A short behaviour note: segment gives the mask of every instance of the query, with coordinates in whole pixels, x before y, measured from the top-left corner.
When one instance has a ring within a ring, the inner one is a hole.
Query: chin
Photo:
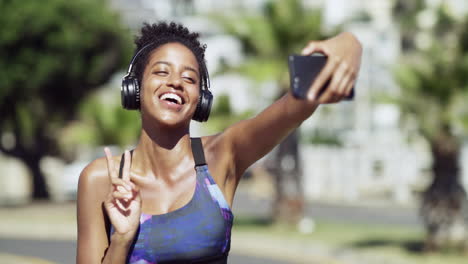
[[[175,117],[172,115],[163,115],[158,118],[157,119],[157,120],[161,127],[172,128],[170,129],[177,128],[188,128],[190,124],[191,118],[185,118]]]
[[[143,114],[143,122],[147,122],[147,124],[155,124],[157,127],[169,129],[187,129],[190,124],[192,115],[191,115],[185,111],[176,112],[172,111],[168,111],[164,109],[153,108],[149,111],[145,111],[141,114]]]
[[[192,114],[191,116],[190,111],[192,107],[187,107],[187,105],[180,107],[168,106],[159,102],[154,102],[151,104],[142,104],[141,110],[142,114],[148,121],[152,123],[154,122],[158,124],[158,126],[175,128],[176,127],[180,127],[189,126],[191,120]],[[196,109],[192,109],[193,111]]]

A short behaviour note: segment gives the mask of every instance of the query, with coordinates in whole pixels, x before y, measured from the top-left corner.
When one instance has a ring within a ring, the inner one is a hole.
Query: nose
[[[182,86],[182,81],[180,77],[176,75],[171,75],[169,79],[168,78],[167,86],[171,87],[175,89],[180,89]]]

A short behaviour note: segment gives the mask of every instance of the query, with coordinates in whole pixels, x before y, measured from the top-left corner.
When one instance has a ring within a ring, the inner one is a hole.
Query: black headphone
[[[146,45],[137,52],[136,53],[131,60],[127,73],[122,79],[121,92],[121,101],[122,105],[125,109],[132,110],[136,110],[140,108],[140,91],[139,82],[133,71],[133,65],[138,57],[142,51],[154,44],[152,43]],[[194,115],[192,119],[196,121],[203,122],[207,121],[210,114],[212,104],[213,100],[213,95],[208,89],[208,85],[205,81],[202,86],[206,89],[201,88],[198,103]]]

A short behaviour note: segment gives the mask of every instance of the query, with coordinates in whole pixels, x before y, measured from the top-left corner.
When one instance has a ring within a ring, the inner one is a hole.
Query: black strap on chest
[[[119,174],[118,176],[121,180],[122,176],[122,175],[124,163],[125,158],[124,157],[125,153],[123,153],[121,157],[119,169]],[[130,165],[133,157],[133,151],[135,150],[131,150],[130,153]]]
[[[191,144],[193,156],[195,161],[195,165],[196,167],[206,165],[206,163],[201,138],[197,137],[198,138],[191,138]]]

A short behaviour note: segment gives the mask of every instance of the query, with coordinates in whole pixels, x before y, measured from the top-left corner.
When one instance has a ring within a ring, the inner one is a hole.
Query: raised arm
[[[362,51],[361,45],[353,34],[345,32],[324,41],[311,41],[302,51],[302,55],[309,55],[316,52],[324,53],[328,58],[327,63],[312,85],[307,96],[307,100],[299,100],[293,97],[290,92],[275,102],[254,118],[239,122],[227,129],[223,134],[224,139],[231,143],[237,178],[252,164],[270,151],[286,137],[292,130],[296,128],[315,111],[319,104],[323,104],[339,102],[350,93],[356,79],[360,66]],[[324,92],[317,98],[320,88],[330,79],[330,84]]]

